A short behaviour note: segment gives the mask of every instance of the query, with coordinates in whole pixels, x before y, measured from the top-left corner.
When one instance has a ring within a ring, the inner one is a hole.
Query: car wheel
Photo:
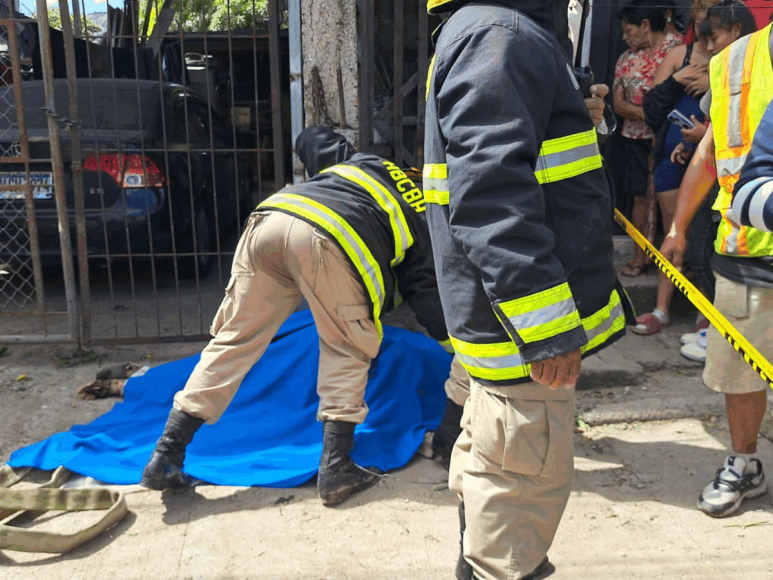
[[[198,270],[198,277],[201,279],[206,278],[210,273],[214,265],[215,257],[210,255],[214,250],[214,234],[212,224],[207,211],[203,208],[199,208],[197,211],[194,225],[195,229],[195,247],[196,257],[186,257],[181,259],[179,263],[179,269],[181,277],[186,278],[195,278]],[[191,242],[193,242],[193,236],[191,233]]]

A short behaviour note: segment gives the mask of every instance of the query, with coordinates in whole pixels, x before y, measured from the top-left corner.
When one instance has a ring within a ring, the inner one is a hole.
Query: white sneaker
[[[758,497],[766,493],[767,487],[761,462],[756,458],[751,458],[748,464],[740,457],[731,455],[726,458],[723,467],[718,470],[714,480],[705,487],[698,501],[698,509],[713,517],[726,517],[736,512],[744,500]]]
[[[683,345],[694,343],[697,343],[702,336],[705,339],[707,336],[707,329],[701,329],[700,331],[693,333],[688,333],[681,335],[680,340]]]
[[[706,351],[705,347],[701,346],[700,342],[695,342],[682,345],[680,349],[680,354],[690,360],[697,362],[705,362],[706,358]]]

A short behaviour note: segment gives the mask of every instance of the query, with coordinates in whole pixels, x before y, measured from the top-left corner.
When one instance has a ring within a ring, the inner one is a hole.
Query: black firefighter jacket
[[[423,181],[440,293],[450,337],[457,357],[474,378],[485,384],[510,385],[530,381],[530,364],[579,348],[585,357],[625,335],[627,297],[618,287],[613,261],[611,195],[605,180],[595,132],[571,68],[555,36],[517,9],[530,3],[514,1],[497,3],[472,2],[463,5],[435,32],[435,58],[431,64],[427,98]]]
[[[340,246],[356,270],[370,303],[372,316],[381,337],[382,331],[380,317],[404,300],[416,314],[417,319],[434,339],[448,348],[448,338],[438,292],[426,218],[424,197],[420,188],[396,165],[375,155],[356,153],[344,138],[327,127],[311,127],[300,134],[296,144],[296,150],[312,178],[305,183],[289,186],[263,201],[256,209],[284,212],[304,220],[324,231]]]

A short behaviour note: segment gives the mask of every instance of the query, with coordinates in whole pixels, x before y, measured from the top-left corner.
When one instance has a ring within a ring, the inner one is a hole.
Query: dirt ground
[[[179,494],[163,494],[134,486],[126,487],[129,515],[107,533],[71,553],[60,556],[0,551],[0,580],[291,579],[371,580],[452,579],[458,548],[457,499],[447,490],[445,471],[434,462],[418,455],[407,467],[384,477],[375,487],[357,495],[337,508],[323,508],[312,483],[292,489],[243,488],[204,486]],[[549,556],[556,567],[551,580],[576,580],[773,578],[773,502],[770,494],[746,503],[736,517],[714,520],[695,509],[696,497],[723,461],[727,444],[725,419],[722,414],[662,421],[621,423],[578,427],[575,443],[576,478],[572,495]],[[203,344],[186,344],[98,348],[94,358],[74,365],[71,348],[11,346],[0,360],[0,464],[16,449],[79,423],[86,423],[109,410],[116,399],[86,402],[74,396],[78,386],[92,379],[98,367],[129,360],[154,365],[199,352]],[[699,382],[699,366],[655,365],[656,349],[673,341],[679,327],[659,339],[628,336],[618,344],[625,356],[637,357],[648,371],[641,383],[579,393],[578,409],[595,399],[612,404],[640,404],[645,396],[668,400],[688,384]],[[41,529],[69,530],[91,515],[43,520]],[[773,466],[773,444],[762,438],[759,453],[765,466]],[[45,474],[35,474],[33,481],[45,481]]]

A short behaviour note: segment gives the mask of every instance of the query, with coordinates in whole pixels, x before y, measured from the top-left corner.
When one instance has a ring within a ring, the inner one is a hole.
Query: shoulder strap
[[[685,56],[682,63],[682,68],[683,68],[689,65],[690,60],[692,52],[694,45],[695,44],[691,43],[687,45],[686,46],[686,51]]]

